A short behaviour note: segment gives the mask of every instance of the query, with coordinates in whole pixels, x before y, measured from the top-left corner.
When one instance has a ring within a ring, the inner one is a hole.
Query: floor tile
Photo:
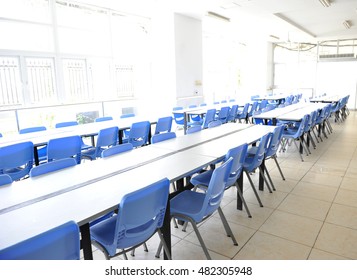
[[[280,205],[277,209],[286,212],[306,217],[323,221],[326,217],[330,207],[332,203],[319,200],[309,198],[295,195],[290,193]]]
[[[338,225],[357,230],[357,207],[353,207],[344,205],[336,204],[337,203],[333,204],[330,210],[326,219],[326,222],[333,224]]]
[[[328,186],[319,185],[317,182],[313,183],[303,182],[299,182],[296,186],[292,192],[292,194],[308,197],[324,201],[331,202],[333,201],[335,197],[337,192],[337,188],[335,188]]]
[[[262,226],[259,231],[267,233],[302,244],[309,246],[313,245],[323,223],[319,221],[312,219],[276,210],[267,220]]]
[[[327,223],[325,223],[321,230],[314,247],[321,250],[344,257],[353,259],[357,259],[357,231],[343,227]]]
[[[247,243],[244,247],[234,258],[236,260],[242,259],[257,260],[298,260],[307,259],[308,256],[311,249],[309,246],[304,245],[262,232],[257,232]]]

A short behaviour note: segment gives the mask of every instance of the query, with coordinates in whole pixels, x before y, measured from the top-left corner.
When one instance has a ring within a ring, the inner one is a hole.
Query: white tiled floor
[[[273,161],[268,161],[267,165],[270,171],[277,190],[271,194],[266,191],[260,193],[264,208],[259,207],[247,179],[244,180],[244,194],[253,217],[249,219],[245,212],[236,210],[236,195],[234,189],[227,191],[222,204],[223,210],[238,241],[239,246],[233,246],[231,239],[226,236],[219,217],[215,215],[200,225],[200,230],[213,259],[289,259],[293,260],[320,259],[357,259],[357,124],[357,112],[352,111],[346,121],[341,124],[332,123],[333,131],[322,143],[318,143],[316,149],[311,149],[312,155],[304,156],[305,162],[301,161],[294,146],[289,147],[287,152],[278,154],[278,159],[287,181],[282,180]],[[172,227],[172,251],[173,259],[205,259],[204,254],[190,225],[186,233]],[[155,237],[148,242],[149,252],[144,252],[142,248],[137,248],[135,259],[154,259],[159,239]],[[103,259],[103,254],[98,251],[94,251],[94,259]],[[257,175],[253,173],[253,178],[257,181]]]

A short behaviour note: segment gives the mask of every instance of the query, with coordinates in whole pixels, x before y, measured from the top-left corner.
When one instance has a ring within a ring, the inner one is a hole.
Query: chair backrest
[[[3,137],[2,133],[0,133],[0,137]]]
[[[268,101],[266,100],[262,100],[259,104],[258,108],[260,109],[258,110],[261,110],[265,108],[268,104]]]
[[[238,110],[237,114],[237,118],[240,119],[246,119],[247,117],[250,104],[251,103],[246,103],[243,108],[242,111],[240,111]]]
[[[80,238],[78,225],[75,222],[71,221],[54,228],[35,236],[13,245],[4,249],[0,250],[0,259],[5,260],[80,260]]]
[[[77,161],[73,158],[62,158],[64,159],[60,159],[53,161],[41,164],[32,168],[29,173],[30,177],[36,177],[41,175],[59,170],[77,165]]]
[[[11,177],[7,174],[0,174],[0,187],[2,186],[11,184],[13,181]]]
[[[0,174],[7,174],[11,177],[13,181],[18,180],[26,176],[29,172],[33,166],[34,150],[34,146],[32,142],[28,141],[29,142],[24,142],[6,146],[0,148]]]
[[[99,122],[112,120],[114,119],[110,116],[102,116],[104,117],[99,117],[95,119],[95,122]]]
[[[117,248],[128,248],[146,241],[158,228],[162,227],[163,223],[168,199],[170,182],[166,177],[146,187],[126,195],[122,199],[119,206],[115,229],[113,244],[109,248],[109,254],[114,254]]]
[[[177,125],[184,125],[184,113],[178,112],[174,112],[177,110],[181,110],[184,108],[182,107],[174,107],[173,110],[173,116],[174,120]]]
[[[130,143],[123,143],[123,144],[112,146],[102,151],[101,156],[103,158],[105,158],[114,155],[129,151],[130,151],[133,149],[133,145]]]
[[[251,101],[257,101],[257,98],[259,98],[259,95],[252,95],[251,97]]]
[[[277,126],[272,133],[272,135],[269,140],[268,147],[266,151],[265,156],[267,158],[272,156],[276,154],[277,153],[281,138],[283,133],[284,127],[283,125],[279,125],[281,126]]]
[[[233,185],[237,180],[241,174],[243,169],[243,164],[247,153],[248,145],[246,143],[231,149],[228,151],[225,157],[226,162],[229,158],[233,158],[231,169],[227,180],[226,188],[227,188]]]
[[[201,131],[202,129],[203,128],[199,125],[193,125],[192,127],[191,125],[188,129],[187,127],[186,134],[190,134]]]
[[[216,127],[222,125],[222,121],[217,119],[218,120],[214,120],[212,121],[208,124],[208,128],[211,128]]]
[[[153,135],[151,139],[151,143],[153,144],[170,139],[175,138],[176,138],[176,133],[174,132],[165,132],[167,133],[162,133]]]
[[[265,157],[265,153],[267,149],[267,145],[272,133],[268,133],[260,138],[257,150],[252,159],[247,162],[245,162],[243,166],[245,170],[246,170],[249,172],[254,170],[259,166],[261,165]]]
[[[65,121],[67,122],[63,122],[57,123],[55,124],[55,128],[59,128],[71,126],[75,126],[79,124],[78,123],[77,121]]]
[[[205,115],[204,120],[202,127],[203,129],[208,128],[208,124],[214,120],[215,118],[216,113],[216,109],[211,109],[207,110],[207,111]]]
[[[96,145],[95,150],[96,148],[95,155],[97,157],[101,157],[103,150],[116,145],[118,142],[119,129],[116,125],[115,127],[111,127],[102,129],[99,131],[96,143]]]
[[[258,101],[254,101],[252,104],[251,108],[250,106],[250,111],[248,108],[248,115],[249,117],[253,116],[253,113],[258,109],[258,105],[259,105]]]
[[[142,146],[148,143],[149,132],[151,126],[149,121],[143,121],[141,122],[137,122],[132,124],[130,130],[128,138],[128,142],[132,144],[135,148],[136,147]]]
[[[218,114],[218,118],[222,123],[226,123],[229,115],[230,109],[230,107],[228,106],[224,106],[223,108],[222,106]]]
[[[35,132],[41,131],[45,131],[46,129],[46,127],[44,126],[38,126],[34,127],[24,128],[19,130],[19,134],[23,134]]]
[[[205,217],[211,215],[220,205],[221,201],[223,197],[224,191],[227,184],[228,177],[230,173],[232,164],[233,162],[233,158],[230,158],[227,160],[213,171],[209,184],[207,188],[205,197],[202,208],[197,214],[193,216],[194,220],[201,220]]]
[[[82,141],[80,136],[76,135],[72,136],[58,138],[48,140],[47,149],[47,161],[50,162],[54,160],[55,160],[74,157],[78,165],[81,161],[81,151]]]
[[[227,120],[230,121],[235,121],[237,117],[238,109],[238,104],[237,106],[236,104],[232,106]]]
[[[126,118],[135,117],[135,113],[126,113],[128,114],[123,114],[119,117],[122,118]]]
[[[170,132],[171,130],[172,124],[172,120],[173,120],[172,116],[167,116],[169,117],[162,117],[158,119],[155,129],[155,133],[153,134],[157,134],[166,132]]]
[[[295,134],[293,136],[294,138],[298,138],[299,137],[304,133],[304,129],[307,122],[307,120],[309,117],[309,115],[304,115],[303,119],[300,121],[302,122],[300,122]]]

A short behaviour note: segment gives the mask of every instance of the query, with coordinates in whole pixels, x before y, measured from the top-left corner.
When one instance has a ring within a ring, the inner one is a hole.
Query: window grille
[[[116,93],[117,97],[133,97],[135,89],[134,68],[132,65],[115,65],[115,75],[116,89]]]
[[[88,84],[86,64],[85,60],[68,59],[64,59],[63,62],[64,81],[65,87],[66,99],[73,101],[86,101],[90,100],[90,96],[88,90]]]
[[[31,103],[35,103],[52,102],[57,100],[55,93],[54,80],[54,64],[52,59],[40,58],[26,58],[26,63],[28,78],[28,85]]]
[[[18,58],[12,57],[0,57],[0,106],[11,105],[17,105],[22,103],[22,98],[20,78],[19,63]]]

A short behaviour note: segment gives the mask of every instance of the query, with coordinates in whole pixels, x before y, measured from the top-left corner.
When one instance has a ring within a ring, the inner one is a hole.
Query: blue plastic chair
[[[6,185],[8,185],[12,184],[13,181],[11,177],[7,174],[0,174],[0,187]]]
[[[231,169],[226,183],[225,190],[229,189],[230,187],[235,186],[245,208],[249,217],[252,217],[249,210],[237,181],[240,176],[241,176],[246,155],[247,154],[248,144],[243,144],[229,150],[228,151],[223,161],[227,161],[229,158],[233,158]],[[214,169],[210,169],[206,171],[195,176],[191,178],[190,182],[195,186],[194,189],[200,188],[201,189],[206,190],[208,186],[212,176]]]
[[[308,151],[307,151],[302,138],[303,137],[304,129],[306,125],[308,119],[308,115],[305,115],[301,121],[302,122],[295,123],[295,127],[287,127],[289,128],[283,130],[283,132],[281,142],[281,150],[284,151],[286,150],[286,147],[289,143],[289,141],[293,142],[295,146],[299,153],[301,160],[304,161],[303,157],[296,142],[296,140],[300,140],[300,144],[308,155]]]
[[[123,119],[124,118],[126,118],[135,117],[135,113],[126,113],[128,114],[123,114],[119,117]]]
[[[0,133],[0,137],[3,137],[2,133]]]
[[[254,101],[251,106],[249,110],[248,108],[247,118],[248,122],[249,122],[253,123],[250,121],[250,117],[251,119],[253,115],[256,110],[258,109],[259,103],[258,101]]]
[[[108,157],[125,152],[130,151],[133,149],[133,145],[130,143],[123,143],[123,144],[112,146],[102,151],[101,157],[104,158]]]
[[[25,128],[19,130],[19,134],[23,134],[35,132],[41,131],[45,131],[46,129],[46,127],[44,126],[39,126],[35,127],[31,127]]]
[[[132,124],[130,129],[128,138],[122,140],[125,142],[131,143],[135,148],[143,146],[147,144],[149,139],[149,134],[151,127],[150,122],[148,121],[144,121],[140,122],[137,122]]]
[[[233,233],[220,207],[220,205],[224,192],[233,161],[234,159],[230,158],[214,170],[209,184],[205,193],[197,192],[189,190],[186,190],[180,193],[170,200],[170,212],[172,217],[191,223],[198,238],[202,248],[208,260],[211,259],[210,255],[198,229],[197,224],[205,220],[217,211],[219,214],[225,228],[227,235],[231,237],[234,245],[238,245]]]
[[[30,177],[36,177],[45,174],[53,172],[70,167],[77,165],[77,161],[73,158],[62,158],[64,159],[60,159],[53,161],[41,164],[41,165],[33,167],[30,171],[29,174]]]
[[[82,142],[81,137],[77,135],[78,136],[71,136],[52,139],[49,140],[47,146],[47,162],[51,162],[55,160],[66,158],[75,158],[77,164],[81,164],[81,148]]]
[[[222,125],[222,121],[217,119],[218,120],[214,120],[212,121],[208,124],[208,128],[211,128],[216,127]]]
[[[128,118],[135,117],[135,113],[126,113],[128,114],[123,114],[119,117],[122,119]],[[124,129],[123,132],[123,136],[124,138],[128,138],[130,129]]]
[[[78,125],[78,122],[76,121],[67,121],[65,122],[56,123],[55,125],[55,128],[60,128],[74,126]]]
[[[0,147],[0,174],[8,174],[12,179],[14,181],[21,179],[27,176],[33,166],[34,152],[34,147],[33,143],[28,141],[29,142],[24,142],[2,147]]]
[[[55,128],[60,128],[74,126],[78,125],[78,122],[76,121],[67,121],[65,122],[56,123],[55,125]],[[84,150],[90,148],[91,146],[84,143],[83,139],[81,139],[81,146],[82,150]]]
[[[164,133],[165,132],[169,132],[171,131],[172,123],[173,119],[172,116],[167,116],[169,117],[163,117],[159,118],[156,124],[155,130],[154,134]]]
[[[227,119],[227,122],[236,122],[237,115],[238,111],[238,105],[234,105],[232,106]]]
[[[266,100],[262,100],[259,104],[258,108],[256,109],[260,110],[263,110],[268,105],[268,101]]]
[[[95,122],[100,122],[113,120],[113,117],[109,116],[102,116],[104,117],[99,117],[95,119]]]
[[[277,167],[283,180],[285,180],[285,178],[278,162],[277,158],[277,154],[281,139],[284,128],[284,126],[277,126],[272,133],[272,134],[269,140],[267,148],[265,154],[265,161],[272,158],[274,160]],[[258,149],[258,147],[254,146],[249,148],[248,153],[249,156],[254,156]],[[275,190],[275,188],[273,182],[269,173],[268,169],[264,169],[266,173],[273,190]]]
[[[83,151],[82,152],[82,158],[93,160],[97,158],[101,157],[102,151],[106,149],[117,144],[118,140],[118,131],[119,131],[118,127],[111,127],[109,128],[101,129],[98,134],[98,136],[96,142],[96,146]]]
[[[191,114],[190,116],[192,124],[193,123],[200,123],[201,125],[202,120],[201,116],[197,114]],[[195,105],[191,105],[187,108],[196,108],[199,106]]]
[[[46,131],[46,127],[44,126],[35,126],[37,127],[32,127],[24,128],[19,130],[19,134],[34,133],[32,132]],[[43,147],[37,147],[38,158],[39,162],[46,160],[46,154],[47,150],[46,146],[41,146]]]
[[[247,123],[248,123],[248,112],[250,104],[251,103],[246,103],[241,111],[238,108],[236,120],[237,119],[240,123],[242,119],[243,120]]]
[[[203,129],[204,129],[208,128],[208,124],[214,120],[215,120],[216,113],[216,109],[208,109],[206,113],[203,121],[202,128]]]
[[[184,113],[178,112],[174,112],[177,110],[181,110],[184,108],[179,106],[178,106],[173,108],[173,118],[177,126],[177,128],[183,128],[184,124]]]
[[[258,147],[254,155],[249,155],[249,152],[247,155],[243,164],[243,169],[248,178],[249,181],[251,186],[260,206],[263,207],[263,205],[258,194],[258,193],[250,176],[249,173],[253,172],[258,168],[260,173],[263,178],[265,183],[268,188],[270,193],[272,193],[272,191],[266,178],[264,174],[264,171],[261,165],[262,165],[263,161],[265,158],[265,153],[267,149],[268,142],[271,136],[271,133],[269,133],[260,138],[259,142]]]
[[[133,192],[124,196],[120,202],[118,208],[118,214],[91,226],[90,231],[93,245],[102,251],[107,259],[115,257],[122,254],[126,257],[126,253],[136,248],[141,245],[153,236],[157,232],[167,255],[171,259],[169,251],[164,240],[160,229],[163,224],[169,192],[169,180],[165,178],[148,186]],[[122,251],[117,252],[118,249]]]
[[[75,222],[71,221],[30,238],[6,248],[0,250],[0,259],[5,260],[80,260],[80,238],[78,225]]]
[[[171,139],[176,138],[176,133],[174,132],[165,132],[167,133],[162,133],[153,135],[151,139],[151,143],[153,144],[163,141]]]
[[[196,126],[191,126],[187,128],[186,133],[186,134],[190,134],[198,132],[202,130],[202,127],[198,125],[194,125]]]
[[[228,119],[230,110],[230,107],[228,106],[224,106],[226,107],[221,107],[221,109],[219,111],[217,119],[221,121],[222,123],[226,123]]]

